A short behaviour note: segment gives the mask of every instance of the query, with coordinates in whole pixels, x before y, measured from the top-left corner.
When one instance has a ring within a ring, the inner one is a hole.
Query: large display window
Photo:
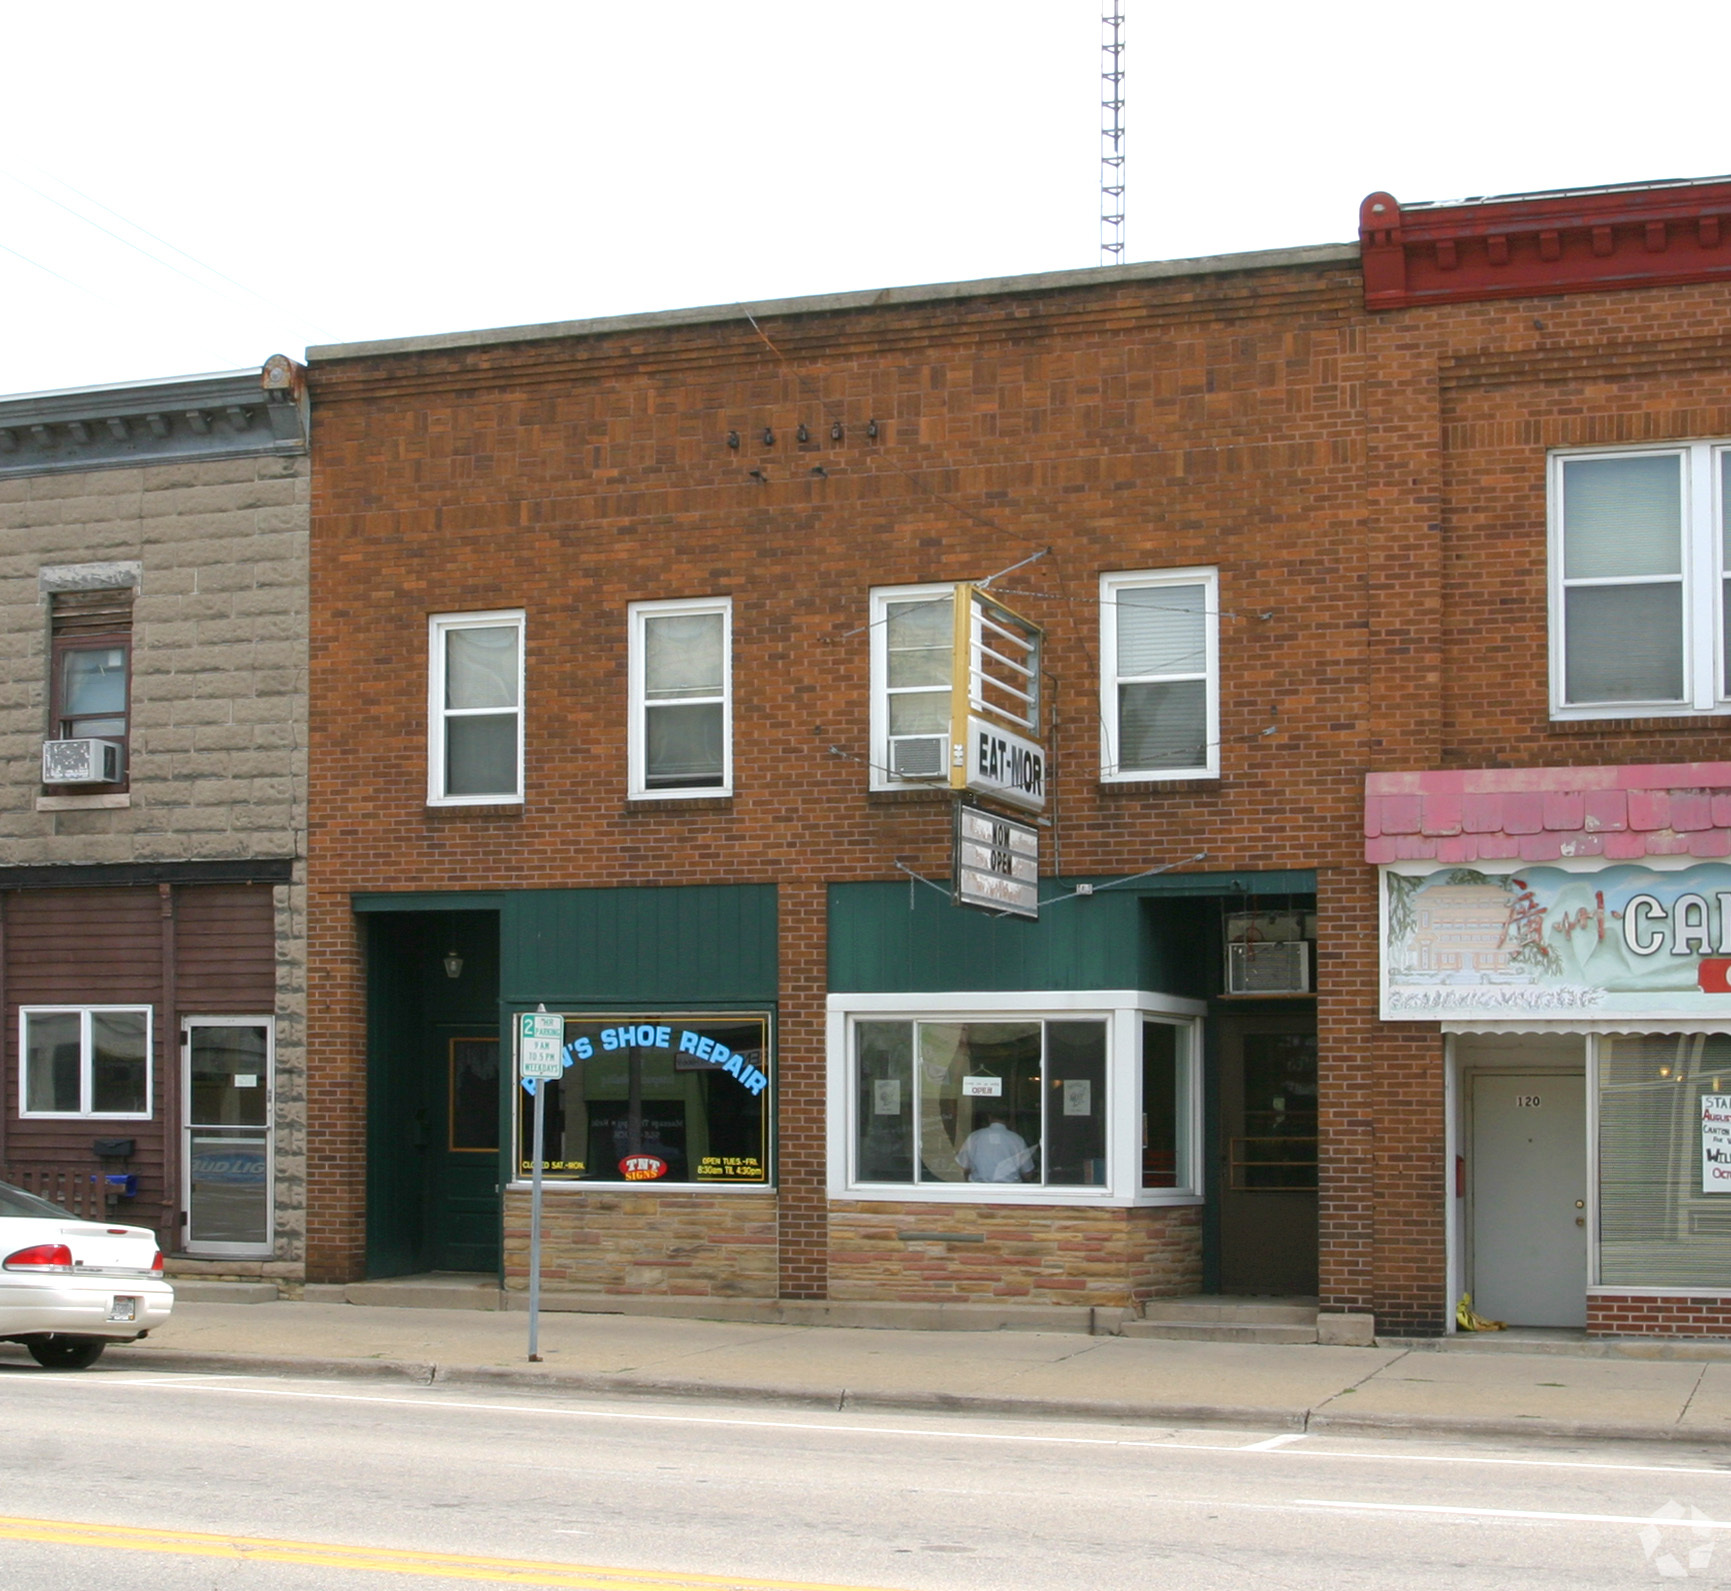
[[[1718,1175],[1731,1116],[1731,1034],[1603,1034],[1596,1039],[1598,1087],[1598,1279],[1600,1286],[1731,1290],[1731,1183]]]
[[[837,996],[831,998],[831,1183],[837,1195],[1022,1202],[1175,1202],[1197,1197],[1198,1091],[1196,1085],[1200,1005],[1155,995],[1107,990],[1096,994],[939,996]]]
[[[624,1187],[766,1187],[771,1183],[772,1021],[768,1012],[564,1016],[565,1073],[546,1087],[543,1176],[546,1181],[615,1184]],[[532,1115],[527,1094],[517,1090],[518,1177],[532,1176]]]

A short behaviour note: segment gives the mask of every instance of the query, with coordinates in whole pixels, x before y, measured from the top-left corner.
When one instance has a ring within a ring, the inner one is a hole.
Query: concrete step
[[[279,1287],[275,1281],[223,1281],[171,1275],[167,1278],[172,1285],[177,1303],[227,1303],[252,1305],[275,1302],[279,1299]]]
[[[1314,1325],[1318,1314],[1316,1300],[1241,1298],[1226,1296],[1196,1296],[1187,1298],[1149,1300],[1143,1307],[1143,1319],[1175,1324]]]
[[[495,1311],[501,1309],[501,1293],[496,1278],[455,1273],[430,1274],[346,1284],[341,1290],[343,1302],[359,1305],[412,1308],[432,1308]],[[324,1297],[326,1290],[308,1287],[307,1298],[316,1301]]]
[[[1122,1335],[1128,1337],[1199,1341],[1268,1344],[1314,1344],[1317,1340],[1317,1329],[1313,1321],[1308,1325],[1292,1323],[1194,1322],[1157,1320],[1128,1321],[1122,1328]]]

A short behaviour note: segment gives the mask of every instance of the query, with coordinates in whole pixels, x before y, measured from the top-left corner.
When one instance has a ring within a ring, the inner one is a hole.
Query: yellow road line
[[[593,1565],[446,1554],[398,1549],[0,1516],[0,1539],[225,1559],[284,1563],[511,1585],[581,1588],[585,1591],[875,1591],[867,1587],[845,1587],[824,1583],[757,1580],[730,1576],[622,1569]]]

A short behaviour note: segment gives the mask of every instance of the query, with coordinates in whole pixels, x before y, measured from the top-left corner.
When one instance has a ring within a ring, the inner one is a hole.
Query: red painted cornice
[[[1386,193],[1372,193],[1361,204],[1361,248],[1367,309],[1380,310],[1511,297],[1692,283],[1731,278],[1731,177],[1650,183],[1405,206]]]

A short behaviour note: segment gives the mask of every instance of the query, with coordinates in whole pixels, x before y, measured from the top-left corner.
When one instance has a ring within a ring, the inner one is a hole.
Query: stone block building
[[[0,739],[8,772],[0,796],[0,1175],[77,1209],[155,1228],[172,1272],[300,1281],[304,1264],[304,912],[308,458],[303,370],[279,355],[260,370],[0,399]]]

